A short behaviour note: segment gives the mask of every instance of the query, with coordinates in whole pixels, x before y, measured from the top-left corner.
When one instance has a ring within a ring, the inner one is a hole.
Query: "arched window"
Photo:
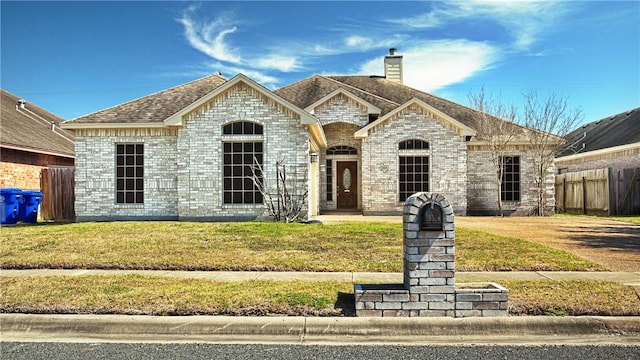
[[[264,201],[262,195],[253,180],[254,173],[253,169],[256,164],[263,165],[263,143],[262,139],[263,131],[263,126],[257,123],[240,121],[228,124],[223,126],[223,135],[225,135],[223,143],[223,204],[260,204]],[[240,139],[234,140],[233,137],[238,135],[256,135],[256,139],[252,136],[252,140]],[[256,171],[256,176],[260,174]]]
[[[223,135],[263,135],[263,126],[257,123],[240,121],[241,122],[236,122],[228,124],[223,127]]]
[[[398,147],[400,151],[398,175],[399,201],[404,202],[410,196],[418,192],[429,192],[429,143],[425,141],[417,139],[409,139],[399,143]]]
[[[410,140],[406,140],[399,143],[399,150],[422,150],[429,149],[429,143],[425,141],[417,139],[408,139]]]
[[[340,146],[335,146],[327,149],[326,153],[328,154],[326,155],[357,155],[357,149],[352,147],[343,145],[338,145]]]

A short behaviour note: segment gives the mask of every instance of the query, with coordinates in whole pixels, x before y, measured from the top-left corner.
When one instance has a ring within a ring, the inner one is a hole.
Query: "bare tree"
[[[308,191],[306,187],[306,171],[301,177],[295,166],[289,179],[287,172],[287,168],[283,157],[279,155],[275,161],[276,181],[275,187],[270,187],[268,183],[266,175],[261,164],[254,157],[254,164],[252,168],[252,179],[254,184],[263,196],[263,202],[269,214],[273,217],[274,221],[283,221],[287,223],[298,221],[307,203]]]
[[[494,180],[494,184],[497,190],[497,202],[499,215],[503,217],[503,207],[501,190],[502,186],[504,168],[503,163],[505,158],[508,154],[509,148],[512,142],[516,139],[518,134],[522,132],[522,128],[514,123],[517,117],[517,112],[514,105],[506,105],[493,97],[485,94],[484,87],[476,94],[470,93],[469,97],[472,105],[476,111],[474,114],[477,124],[477,138],[485,143],[490,153],[492,167],[495,175]]]
[[[562,97],[552,93],[541,101],[535,91],[530,91],[524,94],[524,111],[521,124],[528,128],[525,134],[530,145],[533,166],[535,171],[535,183],[538,196],[536,214],[541,216],[545,215],[547,207],[546,179],[554,163],[555,156],[562,148],[565,142],[564,137],[572,130],[583,117],[581,109],[568,109],[567,97]]]

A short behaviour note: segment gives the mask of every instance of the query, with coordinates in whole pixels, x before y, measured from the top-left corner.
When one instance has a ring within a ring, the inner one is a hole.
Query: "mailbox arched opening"
[[[430,202],[423,207],[420,214],[420,230],[429,231],[441,231],[444,229],[443,222],[443,212],[442,207],[434,202]]]

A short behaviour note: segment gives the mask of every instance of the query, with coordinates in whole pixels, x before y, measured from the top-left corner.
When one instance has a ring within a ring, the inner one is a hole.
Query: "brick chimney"
[[[389,48],[389,55],[385,56],[384,60],[385,78],[388,80],[402,84],[403,82],[403,74],[402,59],[402,55],[396,55],[397,48]]]

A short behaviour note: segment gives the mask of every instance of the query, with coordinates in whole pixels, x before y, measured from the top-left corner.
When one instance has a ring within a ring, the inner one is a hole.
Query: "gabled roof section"
[[[233,78],[221,85],[211,92],[166,118],[163,122],[165,126],[181,126],[185,117],[192,112],[203,106],[207,103],[241,83],[250,87],[261,95],[277,104],[287,111],[289,111],[297,116],[301,125],[305,125],[309,131],[312,137],[312,147],[317,151],[317,146],[322,147],[326,146],[326,138],[319,120],[309,113],[275,94],[273,92],[242,74],[238,74]]]
[[[164,120],[205,96],[226,82],[225,78],[218,74],[214,74],[146,96],[65,122],[62,127],[69,129],[95,128],[158,127],[164,127]]]
[[[336,90],[343,89],[359,99],[373,105],[381,110],[381,114],[387,113],[401,104],[388,100],[383,97],[372,94],[352,86],[336,81],[329,77],[318,75],[314,75],[310,77],[286,86],[282,88],[275,90],[274,93],[301,108],[307,108],[329,95]]]
[[[476,135],[476,131],[423,101],[417,98],[413,98],[397,108],[359,130],[354,134],[356,138],[365,138],[369,136],[369,131],[402,113],[404,111],[412,106],[418,106],[426,113],[438,120],[450,126],[458,132],[461,137],[472,136]]]
[[[362,99],[351,93],[342,88],[339,88],[318,100],[312,104],[306,107],[305,110],[313,114],[316,107],[317,107],[337,96],[343,95],[358,104],[367,109],[368,114],[381,114],[381,109],[363,99]]]
[[[315,75],[284,87],[274,92],[300,107],[306,108],[336,90],[341,88],[379,108],[381,117],[395,110],[413,99],[417,99],[460,123],[466,127],[477,131],[479,126],[475,110],[448,100],[423,92],[379,76],[327,76]]]
[[[568,156],[627,145],[636,143],[640,143],[640,108],[636,108],[631,110],[598,120],[584,125],[565,136],[567,147],[559,156]]]
[[[164,119],[164,125],[177,126],[182,125],[183,117],[198,108],[237,85],[243,83],[252,88],[267,98],[281,105],[299,116],[301,124],[308,125],[319,124],[318,120],[312,115],[284,99],[276,95],[271,91],[242,74],[238,74],[233,78],[229,80],[209,93],[183,108],[174,114]]]
[[[62,129],[58,126],[65,120],[36,105],[27,101],[23,108],[16,106],[21,98],[1,89],[0,130],[0,146],[6,148],[72,158],[74,157],[74,145],[75,137],[73,132]],[[52,131],[52,122],[54,126]]]

